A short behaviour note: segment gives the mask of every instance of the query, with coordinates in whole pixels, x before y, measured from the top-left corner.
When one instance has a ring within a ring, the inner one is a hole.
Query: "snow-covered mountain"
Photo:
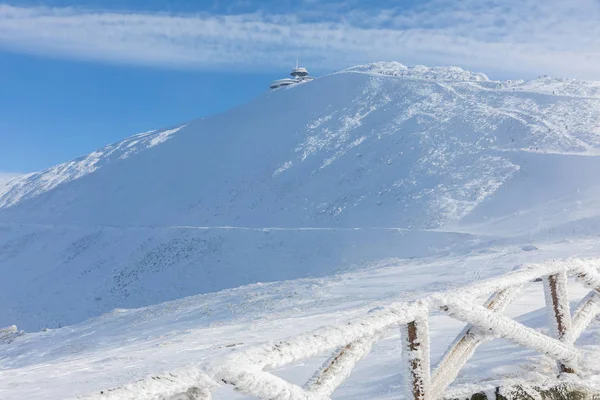
[[[77,159],[40,172],[21,176],[0,185],[0,326],[15,324],[29,330],[75,323],[117,308],[138,307],[257,282],[322,276],[386,257],[408,258],[462,251],[486,243],[573,232],[596,233],[600,232],[600,177],[594,173],[600,166],[600,83],[544,77],[534,81],[490,81],[485,75],[451,67],[407,67],[397,63],[377,63],[356,67],[303,84],[266,93],[252,102],[222,114],[165,129],[136,135]]]

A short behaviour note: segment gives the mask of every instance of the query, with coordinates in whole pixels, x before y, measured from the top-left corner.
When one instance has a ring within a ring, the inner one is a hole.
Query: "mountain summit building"
[[[308,72],[306,68],[298,66],[298,60],[296,63],[296,67],[292,70],[290,74],[293,78],[286,78],[273,81],[270,85],[270,89],[277,89],[281,87],[287,86],[303,82],[311,81],[315,79],[314,77],[308,76]]]

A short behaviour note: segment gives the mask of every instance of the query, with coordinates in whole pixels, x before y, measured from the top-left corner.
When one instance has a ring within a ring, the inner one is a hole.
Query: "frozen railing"
[[[527,264],[508,274],[448,292],[438,293],[411,303],[394,303],[375,310],[341,325],[325,327],[275,343],[254,347],[233,353],[205,371],[204,381],[214,382],[210,387],[201,383],[189,389],[185,397],[169,397],[173,399],[184,398],[210,400],[215,383],[231,385],[238,391],[260,399],[279,400],[294,400],[327,399],[347,379],[358,362],[368,355],[373,344],[386,337],[390,330],[400,328],[404,345],[403,355],[409,392],[407,398],[417,400],[432,400],[442,398],[446,389],[454,380],[480,344],[496,338],[504,338],[520,346],[535,350],[556,360],[559,374],[572,374],[577,371],[580,352],[573,344],[600,311],[600,259],[569,259],[538,264]],[[524,286],[538,279],[543,279],[546,306],[551,323],[552,336],[545,335],[501,314],[508,304],[517,297]],[[440,311],[455,319],[465,322],[467,326],[448,349],[432,372],[430,366],[428,317],[430,312]],[[267,371],[324,353],[332,351],[331,357],[304,386],[293,384]],[[579,279],[591,288],[591,292],[583,299],[571,317],[566,283],[569,275]],[[489,300],[482,305],[476,300],[489,295]]]

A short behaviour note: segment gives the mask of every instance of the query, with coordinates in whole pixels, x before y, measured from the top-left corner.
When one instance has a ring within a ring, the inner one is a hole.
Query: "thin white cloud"
[[[237,15],[219,15],[209,14],[183,15],[151,14],[135,12],[97,12],[70,8],[18,7],[0,4],[0,46],[14,51],[64,57],[114,62],[203,69],[287,67],[298,57],[308,66],[329,69],[337,69],[360,63],[382,60],[395,60],[408,64],[420,63],[443,65],[451,64],[495,73],[532,75],[547,74],[600,79],[600,6],[596,0],[547,1],[531,0],[454,1],[434,0],[409,10],[354,10],[334,17],[314,11],[303,11],[298,15],[284,14],[270,15],[263,12]]]

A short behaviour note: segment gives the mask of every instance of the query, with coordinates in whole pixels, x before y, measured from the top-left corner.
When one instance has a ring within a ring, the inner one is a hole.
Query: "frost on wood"
[[[585,283],[586,285],[600,293],[600,274],[597,269],[590,265],[584,264],[576,269],[577,277]],[[594,263],[597,265],[599,263]]]
[[[562,339],[568,339],[568,334],[572,328],[567,287],[567,274],[564,272],[547,276],[543,278],[544,286],[544,291],[546,302],[546,307],[550,325],[555,338]]]
[[[490,311],[484,307],[470,304],[465,304],[464,301],[450,297],[445,299],[443,296],[433,295],[432,297],[437,298],[441,308],[454,318],[470,323],[496,337],[507,339],[521,346],[533,349],[550,356],[556,360],[568,363],[575,363],[580,357],[579,352],[571,346],[560,341],[544,335],[509,318]]]
[[[254,365],[262,369],[269,368],[275,368],[315,356],[325,351],[330,351],[365,337],[371,337],[386,329],[399,323],[404,323],[414,319],[419,311],[404,303],[394,303],[384,308],[374,310],[366,315],[353,319],[342,325],[324,327],[310,333],[302,334],[292,338],[274,343],[267,344],[239,352],[226,359],[226,363],[236,363]]]
[[[247,367],[230,365],[226,367],[229,370],[227,374],[228,378],[221,379],[225,383],[233,385],[235,390],[245,394],[252,395],[260,399],[269,400],[324,400],[328,398],[320,395],[311,393],[306,391],[302,388],[272,374],[263,371],[248,369]]]
[[[575,313],[572,324],[573,333],[571,340],[575,341],[600,311],[600,274],[595,266],[599,264],[593,260],[586,265],[578,267],[574,271],[578,279],[584,282],[589,287],[593,289],[581,302]]]
[[[430,391],[430,354],[429,331],[427,317],[426,315],[402,326],[403,352],[403,356],[406,367],[405,372],[407,383],[408,398],[415,400],[424,400],[428,398]]]
[[[460,370],[471,357],[479,345],[494,337],[477,328],[468,325],[459,335],[443,357],[432,376],[431,391],[432,398],[436,398],[440,397],[449,384],[453,382],[459,374]],[[506,307],[522,289],[521,285],[503,290],[495,294],[486,302],[485,307],[494,312],[502,312]]]
[[[572,322],[572,329],[571,340],[574,342],[600,312],[600,294],[596,291],[592,291],[582,300],[575,313]]]
[[[326,361],[323,365],[307,383],[304,388],[309,392],[328,397],[347,379],[358,362],[368,355],[373,344],[380,337],[369,337],[367,338],[362,338],[347,345],[338,350],[331,358]]]
[[[557,274],[550,275],[543,278],[546,307],[548,318],[554,337],[566,343],[574,343],[571,338],[572,330],[572,326],[567,286],[567,275],[565,271]],[[558,364],[560,372],[571,373],[575,372],[574,365],[569,365],[559,362]]]
[[[457,294],[464,298],[475,298],[497,292],[516,285],[523,285],[545,276],[562,272],[566,272],[600,264],[600,260],[596,258],[595,259],[585,260],[569,258],[569,259],[548,261],[543,263],[534,263],[521,265],[519,269],[501,276],[486,280],[477,283],[460,289],[460,293],[453,291],[452,293]]]
[[[352,320],[343,325],[326,327],[285,340],[241,351],[215,363],[209,370],[209,374],[216,380],[233,385],[238,391],[265,399],[284,400],[322,399],[321,391],[327,392],[343,382],[343,376],[335,377],[325,373],[323,385],[317,384],[313,393],[262,370],[268,368],[275,368],[315,356],[325,351],[330,351],[341,346],[356,342],[362,343],[344,357],[340,366],[336,366],[342,374],[349,374],[354,364],[370,351],[369,337],[375,337],[384,330],[399,323],[407,322],[415,318],[421,310],[402,303],[394,303],[384,308],[374,310],[366,315]]]

